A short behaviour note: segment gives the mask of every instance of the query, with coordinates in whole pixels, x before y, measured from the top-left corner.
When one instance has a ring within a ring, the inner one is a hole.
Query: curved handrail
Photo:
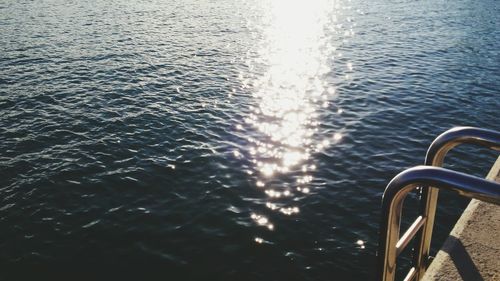
[[[382,201],[382,217],[381,232],[379,244],[379,280],[394,280],[397,254],[397,249],[390,245],[395,245],[399,238],[399,231],[403,201],[408,193],[419,186],[423,185],[446,189],[454,191],[463,196],[478,199],[500,205],[500,184],[487,180],[462,173],[437,167],[422,166],[418,166],[406,170],[397,175],[387,186],[384,193]],[[410,273],[416,274],[414,267]]]
[[[446,131],[437,137],[428,148],[425,160],[425,165],[441,167],[448,152],[455,147],[461,144],[473,144],[491,148],[489,149],[500,150],[500,133],[492,130],[470,127],[456,127]],[[413,261],[416,271],[416,280],[420,280],[423,276],[427,268],[428,264],[432,234],[438,198],[438,190],[427,185],[421,189],[420,210],[420,214],[427,219],[422,224],[421,232],[415,233],[415,245],[413,257]]]
[[[481,145],[496,150],[500,150],[500,133],[492,130],[470,127],[456,127],[446,131],[437,137],[432,143],[428,149],[425,160],[425,165],[434,166],[442,166],[445,157],[449,150],[461,144],[466,143]]]

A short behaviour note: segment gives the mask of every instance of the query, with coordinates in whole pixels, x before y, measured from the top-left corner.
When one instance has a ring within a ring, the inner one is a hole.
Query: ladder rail
[[[422,185],[454,191],[460,195],[500,205],[500,184],[480,178],[462,173],[438,167],[418,166],[406,170],[395,176],[387,186],[384,193],[382,201],[382,215],[381,232],[379,244],[379,280],[394,280],[396,269],[396,261],[399,251],[393,246],[398,242],[403,202],[408,193]],[[410,280],[415,277],[417,268],[413,267],[406,279]]]
[[[425,160],[425,165],[431,166],[442,167],[446,156],[449,151],[455,147],[462,144],[471,144],[486,147],[495,150],[500,150],[500,133],[495,131],[472,127],[456,127],[446,131],[437,137],[428,148]],[[420,214],[426,219],[420,231],[415,234],[415,246],[413,254],[413,265],[416,271],[414,280],[420,280],[423,276],[429,265],[430,248],[439,192],[439,189],[429,186],[425,186],[421,189],[420,196]]]
[[[396,250],[396,258],[411,241],[416,236],[413,257],[413,266],[408,273],[404,280],[406,281],[415,280],[420,280],[427,269],[429,256],[431,238],[437,204],[438,192],[438,188],[432,187],[432,185],[424,184],[420,189],[421,198],[420,201],[420,214],[414,222],[399,240],[399,230],[401,218],[401,212],[403,201],[400,202],[401,206],[392,210],[399,210],[398,230],[396,235],[392,232],[391,244],[385,245]],[[435,139],[430,146],[426,154],[425,165],[439,167],[443,165],[444,159],[448,152],[453,148],[461,144],[469,143],[487,147],[494,150],[500,150],[500,133],[495,131],[471,127],[457,127],[444,132]],[[394,280],[394,275],[382,273],[387,271],[395,273],[395,268],[396,264],[392,265],[382,261],[387,254],[384,247],[379,247],[379,264],[380,280]],[[387,212],[385,205],[383,203],[382,210],[383,214],[382,219],[384,220],[392,212]],[[380,233],[381,241],[383,236],[387,236],[388,229],[381,227]],[[387,266],[395,267],[388,269]]]

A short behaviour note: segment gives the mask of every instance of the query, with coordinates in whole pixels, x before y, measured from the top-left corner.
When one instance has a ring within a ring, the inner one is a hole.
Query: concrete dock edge
[[[475,200],[472,200],[458,221],[428,269],[422,280],[427,281],[435,280],[446,281],[456,281],[460,280],[469,281],[500,281],[500,206]],[[488,174],[487,179],[500,182],[500,157],[499,157]]]

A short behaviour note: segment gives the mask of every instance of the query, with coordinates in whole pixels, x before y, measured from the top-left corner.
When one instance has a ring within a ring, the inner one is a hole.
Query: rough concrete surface
[[[483,202],[473,199],[466,209],[428,269],[423,279],[425,281],[437,280],[444,281],[457,281],[461,280],[468,281],[500,281],[500,206]],[[500,157],[499,157],[487,177],[488,179],[500,182]]]

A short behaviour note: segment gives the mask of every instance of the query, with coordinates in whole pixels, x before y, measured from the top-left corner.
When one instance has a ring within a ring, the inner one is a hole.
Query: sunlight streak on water
[[[261,7],[263,11],[262,22],[256,28],[261,33],[256,57],[248,59],[250,69],[263,69],[257,76],[242,80],[243,87],[251,87],[257,105],[251,108],[252,112],[245,121],[258,135],[248,138],[251,145],[249,149],[257,176],[256,186],[268,196],[266,208],[287,215],[299,214],[300,210],[298,206],[284,202],[286,198],[295,198],[294,193],[303,195],[310,192],[309,184],[313,179],[312,173],[316,168],[311,159],[312,154],[328,147],[334,142],[339,141],[342,136],[338,133],[328,139],[317,141],[318,137],[312,137],[317,133],[320,123],[318,109],[328,106],[328,102],[335,94],[335,88],[328,85],[323,78],[330,70],[327,57],[336,50],[330,43],[331,38],[326,35],[326,29],[335,8],[333,1],[262,1]],[[262,216],[252,215],[258,225],[267,225],[268,219],[262,224]],[[293,178],[293,183],[288,185],[283,182],[283,177]]]
[[[40,269],[47,273],[43,279],[66,280],[74,276],[56,270],[63,259],[70,268],[89,263],[103,269],[102,274],[128,278],[127,271],[116,272],[116,267],[133,263],[167,278],[185,280],[232,280],[241,277],[251,280],[325,280],[333,276],[340,280],[369,280],[375,257],[380,197],[391,176],[420,161],[433,137],[452,126],[463,125],[499,129],[498,110],[500,28],[497,23],[500,1],[378,1],[343,0],[298,2],[293,0],[211,1],[182,0],[160,1],[5,1],[0,4],[0,47],[0,95],[2,148],[0,153],[2,236],[0,260],[3,275],[27,280],[40,279]],[[492,155],[482,156],[474,148],[459,159],[472,159],[454,166],[478,175],[488,170]],[[463,204],[452,200],[444,207],[435,241],[444,241]]]

